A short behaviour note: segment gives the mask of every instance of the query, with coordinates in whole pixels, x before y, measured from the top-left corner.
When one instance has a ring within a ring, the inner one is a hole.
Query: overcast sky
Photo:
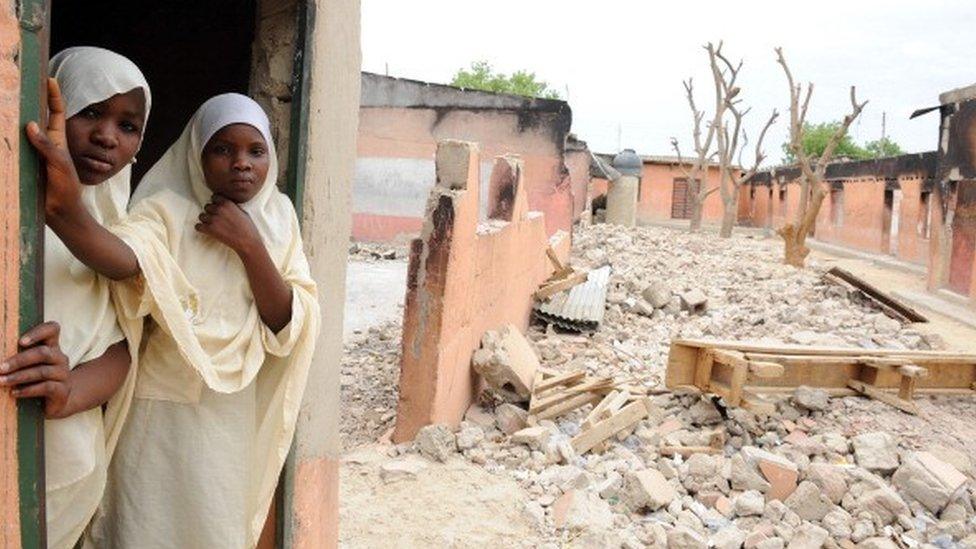
[[[362,0],[362,70],[446,84],[457,70],[475,60],[486,60],[503,72],[528,69],[557,89],[573,108],[573,131],[598,152],[616,151],[619,144],[645,154],[671,154],[669,137],[676,136],[688,151],[691,120],[681,81],[694,76],[700,106],[710,105],[707,56],[701,46],[708,41],[725,40],[725,54],[745,62],[740,78],[744,103],[754,108],[746,120],[753,136],[774,106],[783,114],[768,138],[767,157],[778,163],[788,127],[788,90],[782,70],[775,62],[773,47],[782,46],[796,78],[816,83],[809,119],[814,122],[840,119],[849,109],[849,85],[856,85],[859,99],[871,100],[851,132],[859,143],[879,138],[882,130],[882,113],[887,112],[887,134],[910,153],[935,149],[939,119],[936,112],[911,121],[907,118],[914,109],[936,104],[938,93],[976,82],[976,3],[972,0],[821,0],[803,3],[776,1],[699,1],[667,2],[608,0],[596,2],[534,0],[474,2],[451,0]]]

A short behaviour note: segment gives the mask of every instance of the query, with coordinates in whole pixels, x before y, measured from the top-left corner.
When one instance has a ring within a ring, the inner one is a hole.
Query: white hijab
[[[100,407],[67,418],[45,422],[47,511],[49,544],[52,548],[73,547],[96,509],[104,488],[106,466],[114,448],[131,400],[135,373],[133,364],[125,384],[108,403],[104,416]],[[69,357],[70,368],[103,355],[109,346],[132,335],[139,327],[133,323],[119,323],[111,300],[109,282],[75,259],[53,231],[45,229],[45,318],[61,323],[60,348]],[[49,69],[60,85],[66,106],[66,117],[70,118],[88,106],[135,89],[144,90],[147,119],[151,100],[149,87],[140,70],[128,59],[111,51],[92,47],[76,47],[64,50],[51,59]],[[123,219],[130,190],[130,166],[125,166],[121,171],[101,184],[82,188],[82,200],[89,211],[100,223],[113,224]],[[134,361],[136,349],[129,349]]]
[[[127,319],[150,315],[163,331],[173,350],[158,360],[146,358],[140,366],[140,381],[135,398],[165,400],[199,405],[199,383],[218,393],[236,393],[254,386],[257,410],[253,417],[256,440],[250,445],[258,454],[248,487],[248,509],[252,509],[249,537],[257,540],[293,435],[319,325],[317,291],[304,254],[297,216],[290,200],[276,187],[277,161],[268,118],[256,102],[240,94],[221,94],[206,101],[193,116],[181,135],[144,177],[131,200],[128,219],[112,230],[129,245],[138,259],[142,275],[115,285],[116,296]],[[241,122],[259,130],[267,142],[270,165],[266,179],[257,195],[242,206],[252,219],[276,267],[293,292],[291,323],[275,334],[260,319],[241,261],[231,249],[194,229],[199,214],[212,195],[203,176],[201,154],[206,143],[220,128]],[[182,444],[189,440],[209,440],[206,432],[152,433],[152,437],[178,437]],[[200,456],[201,467],[219,465],[220,455]],[[201,441],[200,445],[219,454],[220,449]]]

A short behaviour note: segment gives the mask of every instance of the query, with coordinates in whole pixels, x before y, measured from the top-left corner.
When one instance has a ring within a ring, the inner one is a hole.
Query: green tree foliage
[[[869,142],[862,146],[856,143],[848,133],[840,140],[832,158],[837,159],[843,157],[853,160],[860,160],[900,155],[904,153],[899,145],[888,138],[881,139]],[[803,147],[805,152],[815,158],[820,157],[831,137],[842,124],[838,121],[814,124],[806,123],[804,127],[804,134]],[[782,144],[785,163],[795,163],[795,156],[789,148],[789,142]]]
[[[459,69],[451,81],[452,86],[493,92],[514,94],[523,96],[550,99],[559,99],[560,95],[545,82],[537,79],[534,73],[523,70],[516,71],[510,75],[495,71],[489,63],[485,61],[472,62],[470,69]]]
[[[883,157],[896,156],[904,154],[904,152],[899,145],[886,137],[881,139],[866,143],[865,148],[870,157],[879,158]]]

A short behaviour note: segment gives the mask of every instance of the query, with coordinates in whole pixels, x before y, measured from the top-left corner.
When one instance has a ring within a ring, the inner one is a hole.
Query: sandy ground
[[[388,321],[402,318],[402,306],[404,301],[407,269],[407,260],[367,261],[350,260],[347,264],[346,287],[346,300],[344,312],[344,340],[366,331],[371,327]]]
[[[340,484],[340,546],[346,548],[376,548],[380,547],[421,548],[537,547],[543,542],[542,535],[523,509],[529,499],[524,491],[516,482],[491,474],[458,456],[444,464],[432,463],[415,477],[385,482],[379,472],[380,464],[388,459],[385,453],[389,446],[364,446],[346,455],[342,462]]]

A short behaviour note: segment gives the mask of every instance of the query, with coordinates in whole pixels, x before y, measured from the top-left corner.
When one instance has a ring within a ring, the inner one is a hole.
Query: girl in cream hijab
[[[110,298],[109,282],[74,258],[50,228],[45,232],[44,282],[44,318],[48,321],[27,332],[21,339],[22,352],[6,361],[0,383],[12,387],[15,397],[44,397],[46,420],[44,424],[48,547],[73,548],[96,510],[105,486],[107,466],[131,397],[130,354],[123,334],[133,336],[139,326],[123,322],[120,329]],[[116,224],[124,216],[130,190],[130,166],[139,147],[150,108],[150,89],[139,69],[128,58],[100,48],[78,47],[62,51],[50,61],[50,71],[64,91],[67,143],[71,159],[83,185],[80,194],[85,210],[101,223]]]
[[[189,122],[180,138],[145,176],[133,198],[128,219],[107,231],[77,207],[76,186],[70,173],[49,182],[47,196],[48,222],[78,257],[97,271],[118,280],[116,298],[127,319],[149,318],[132,407],[112,463],[104,507],[91,530],[96,547],[244,548],[256,546],[292,436],[318,328],[319,311],[294,208],[276,186],[277,162],[267,116],[253,100],[239,94],[223,94],[206,101]],[[27,132],[47,158],[49,170],[59,165],[53,143],[35,128]]]

